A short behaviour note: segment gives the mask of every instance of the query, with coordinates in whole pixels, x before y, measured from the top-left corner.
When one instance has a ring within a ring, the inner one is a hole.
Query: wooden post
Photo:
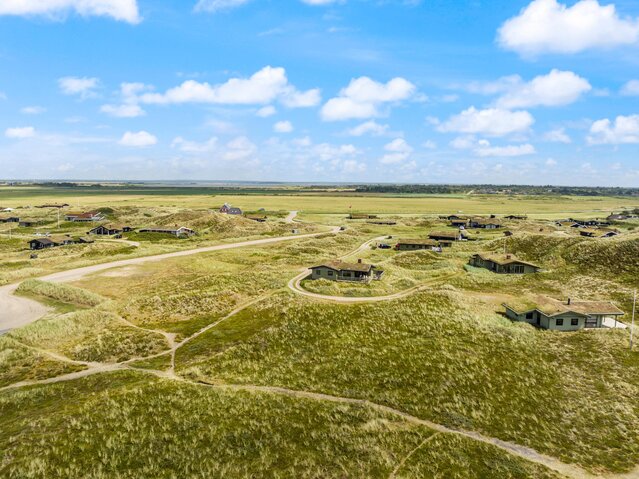
[[[637,290],[635,289],[634,293],[633,306],[632,317],[630,335],[630,351],[632,351],[633,347],[633,340],[634,326],[634,322],[636,310]]]

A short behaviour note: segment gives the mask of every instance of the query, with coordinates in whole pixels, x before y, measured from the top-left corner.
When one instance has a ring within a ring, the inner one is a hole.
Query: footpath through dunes
[[[254,246],[268,245],[281,242],[298,240],[320,236],[329,233],[336,234],[340,232],[340,227],[334,227],[329,230],[315,233],[259,239],[204,247],[187,250],[115,261],[50,274],[36,279],[57,283],[76,281],[88,275],[114,268],[160,261],[168,259],[194,255],[202,253]],[[0,335],[10,330],[27,325],[37,320],[46,314],[48,309],[35,301],[14,295],[17,284],[0,287]]]

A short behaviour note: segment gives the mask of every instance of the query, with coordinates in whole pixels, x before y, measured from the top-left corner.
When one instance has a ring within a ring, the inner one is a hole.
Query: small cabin
[[[65,220],[72,222],[93,222],[102,221],[106,218],[99,212],[97,211],[89,211],[91,212],[80,213],[70,212],[65,215]]]
[[[445,247],[451,247],[453,242],[460,241],[464,241],[468,239],[467,235],[464,231],[458,230],[460,231],[436,231],[429,233],[429,239],[438,241],[440,246]]]
[[[562,331],[575,331],[583,329],[610,328],[616,327],[617,321],[625,313],[612,303],[604,301],[573,301],[569,299],[565,302],[542,296],[536,296],[533,300],[524,299],[508,304],[504,304],[506,315],[510,320],[526,322],[539,328]]]
[[[520,260],[510,254],[504,255],[496,255],[474,254],[469,261],[470,266],[487,269],[490,271],[500,274],[525,274],[536,273],[540,271],[541,267],[537,265]]]
[[[121,234],[124,232],[130,232],[134,229],[129,226],[116,225],[110,224],[105,224],[96,227],[90,230],[87,234],[93,235],[106,236],[111,236]]]
[[[474,218],[469,221],[469,228],[488,229],[497,229],[502,227],[501,221],[493,218],[489,219],[483,218]]]
[[[321,264],[310,268],[311,270],[311,280],[323,279],[337,281],[367,282],[373,279],[379,279],[384,272],[376,269],[373,265],[363,263],[361,259],[356,263],[350,263],[339,261],[333,261]]]
[[[225,203],[219,210],[219,212],[223,214],[234,215],[240,215],[240,217],[243,213],[241,209],[236,207],[232,207],[229,203]]]
[[[189,237],[197,234],[194,230],[184,227],[175,228],[157,227],[149,227],[138,230],[141,233],[145,233],[166,234],[171,235],[177,237]]]
[[[29,241],[28,243],[31,250],[40,250],[55,247],[60,245],[48,238],[37,238]]]
[[[421,250],[436,251],[441,252],[441,248],[439,241],[434,240],[430,239],[407,239],[403,240],[399,240],[395,247],[396,251],[414,251]]]

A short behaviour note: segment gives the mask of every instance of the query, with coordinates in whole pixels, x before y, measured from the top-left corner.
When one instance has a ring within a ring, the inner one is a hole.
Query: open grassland
[[[422,294],[392,303],[391,308],[377,305],[339,306],[281,297],[272,299],[269,310],[265,304],[249,308],[231,333],[211,331],[198,338],[197,343],[177,356],[178,371],[192,378],[206,381],[270,385],[364,399],[391,406],[445,425],[481,431],[492,436],[529,446],[551,455],[595,469],[618,471],[631,469],[639,460],[639,407],[636,401],[639,385],[635,371],[639,364],[639,355],[628,353],[626,334],[613,331],[588,331],[576,334],[544,332],[523,324],[514,324],[471,301],[463,294],[452,291]],[[248,336],[253,321],[267,316],[273,326],[266,329],[259,323]],[[205,359],[207,348],[214,356]]]
[[[457,243],[442,253],[397,251],[361,245],[375,238],[393,244],[397,238],[425,238],[432,230],[453,230],[431,213],[450,213],[457,201],[466,212],[521,212],[552,218],[573,207],[587,216],[603,216],[595,207],[633,199],[490,197],[432,197],[364,198],[293,196],[123,196],[87,195],[86,201],[107,202],[114,219],[172,226],[184,220],[204,233],[188,241],[136,234],[125,238],[140,245],[100,242],[42,252],[36,262],[25,257],[21,239],[0,239],[0,282],[116,259],[273,235],[319,231],[326,225],[347,225],[346,231],[282,243],[213,252],[100,271],[67,285],[28,280],[19,291],[55,308],[44,319],[0,337],[0,388],[19,382],[59,377],[63,382],[0,391],[0,476],[27,478],[63,477],[122,478],[224,477],[367,478],[542,478],[559,477],[543,467],[493,445],[426,426],[420,419],[524,446],[597,473],[628,472],[639,463],[639,353],[627,350],[628,331],[604,330],[557,334],[505,319],[501,303],[542,292],[557,298],[613,300],[630,314],[630,293],[639,278],[639,231],[629,222],[620,226],[621,236],[610,239],[580,238],[578,231],[537,218],[505,225],[514,235],[506,240],[502,231],[469,231],[472,241]],[[391,302],[347,305],[301,297],[286,288],[289,281],[307,267],[338,258],[375,264],[386,272],[383,280],[366,285],[307,281],[303,287],[326,295],[371,297],[423,286],[421,291]],[[537,275],[505,276],[466,266],[472,253],[501,253],[505,250],[544,268]],[[227,200],[246,209],[266,208],[274,222],[265,224],[210,213],[207,207]],[[363,211],[382,214],[398,223],[387,227],[345,218],[342,201]],[[294,226],[281,221],[285,211],[303,209],[304,200],[309,208]],[[86,369],[91,376],[70,380],[63,375]],[[538,209],[506,210],[502,202]],[[383,406],[410,414],[413,419],[383,410]],[[104,373],[102,367],[127,370]]]
[[[558,477],[544,468],[509,456],[498,449],[469,447],[470,457],[458,452],[465,442],[434,434],[433,430],[363,406],[339,404],[263,393],[223,390],[154,379],[130,373],[117,373],[101,378],[88,378],[64,384],[6,392],[0,395],[0,410],[4,425],[0,434],[0,472],[3,476],[29,479],[55,477],[85,477],[89,470],[91,478],[152,478],[196,477],[363,478],[387,478],[397,469],[398,477],[417,477],[428,471],[439,473],[441,477],[484,477],[490,470],[504,473],[502,477],[525,478],[545,478]],[[416,455],[407,456],[421,445],[417,453],[426,455],[429,462],[413,473]],[[479,466],[476,472],[468,471],[469,461]],[[436,450],[424,441],[431,437]],[[478,459],[480,451],[485,459]]]
[[[600,216],[626,207],[630,208],[639,207],[639,198],[622,197],[522,196],[488,195],[426,195],[350,194],[335,192],[320,192],[301,194],[270,194],[269,190],[245,190],[246,194],[235,194],[221,193],[215,189],[197,188],[134,189],[118,188],[99,188],[89,189],[30,187],[2,187],[0,191],[0,205],[13,207],[35,205],[46,203],[68,203],[74,208],[97,208],[107,206],[153,207],[216,208],[227,202],[240,207],[247,211],[256,211],[262,208],[268,211],[281,211],[300,210],[309,213],[334,214],[347,214],[351,205],[353,212],[384,214],[444,214],[462,211],[467,214],[498,214],[521,213],[548,215],[584,214]]]

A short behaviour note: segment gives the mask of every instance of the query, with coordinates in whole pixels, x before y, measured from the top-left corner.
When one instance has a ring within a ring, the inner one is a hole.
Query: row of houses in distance
[[[178,237],[188,237],[196,235],[196,231],[186,227],[177,225],[173,227],[159,226],[151,226],[138,229],[138,233],[147,233],[166,234]],[[104,224],[94,228],[88,232],[89,235],[106,236],[118,236],[124,233],[135,231],[133,227],[125,225]]]

